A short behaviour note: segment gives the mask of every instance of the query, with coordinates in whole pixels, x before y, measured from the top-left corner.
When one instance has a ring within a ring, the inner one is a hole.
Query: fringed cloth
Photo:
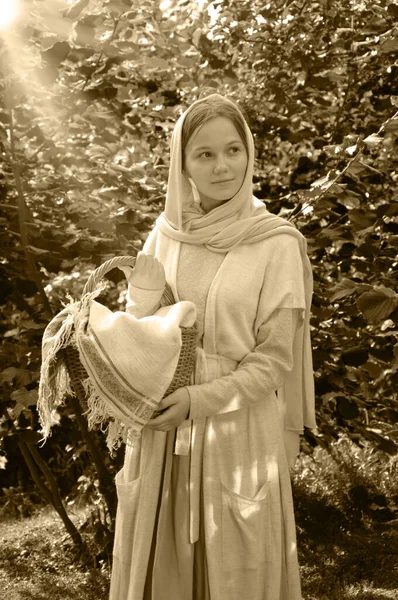
[[[86,294],[80,301],[72,302],[53,318],[44,332],[42,343],[42,362],[37,406],[44,440],[51,434],[51,427],[58,422],[56,415],[57,408],[64,404],[67,397],[74,394],[62,350],[70,346],[78,350],[80,360],[88,376],[82,383],[86,393],[88,425],[90,429],[98,424],[107,435],[107,445],[111,453],[124,442],[133,446],[151,417],[172,381],[176,369],[181,348],[181,327],[192,327],[196,318],[196,308],[192,302],[181,302],[161,308],[153,315],[139,319],[125,312],[113,312],[93,299],[103,291],[101,287],[93,292]]]

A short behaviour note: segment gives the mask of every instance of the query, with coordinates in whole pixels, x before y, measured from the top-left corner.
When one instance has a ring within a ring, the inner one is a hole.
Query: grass
[[[398,458],[377,454],[369,447],[358,449],[344,439],[330,454],[319,448],[310,456],[303,456],[295,469],[293,481],[300,565],[302,578],[303,600],[398,600],[398,519],[394,512],[396,504]],[[30,517],[6,519],[0,522],[0,596],[12,600],[107,600],[109,585],[109,565],[103,564],[101,568],[83,567],[74,560],[69,539],[56,513],[48,507],[40,507]],[[79,528],[87,520],[87,510],[77,508],[70,516]]]
[[[69,539],[57,514],[52,509],[45,507],[37,510],[32,516],[21,519],[4,520],[0,525],[0,596],[12,600],[104,600],[108,599],[109,573],[107,568],[98,569],[79,566],[74,560]],[[84,522],[84,510],[70,516],[78,527]]]
[[[296,498],[296,517],[303,595],[306,600],[396,600],[398,596],[398,523],[376,523],[367,526],[351,525],[346,517],[326,504],[314,498],[306,502],[305,506]]]
[[[293,481],[299,555],[304,600],[398,600],[398,513],[397,506],[398,458],[379,453],[369,445],[360,448],[351,443],[347,438],[341,438],[337,444],[333,445],[330,452],[317,448],[311,456],[302,456],[295,470]]]

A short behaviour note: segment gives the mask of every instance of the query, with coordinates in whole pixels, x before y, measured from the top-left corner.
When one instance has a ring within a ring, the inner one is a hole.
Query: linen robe
[[[124,466],[116,478],[118,503],[110,600],[192,600],[192,580],[181,569],[185,559],[178,551],[198,541],[200,534],[206,555],[211,600],[301,600],[294,517],[289,470],[283,440],[283,408],[275,392],[282,386],[284,376],[292,367],[292,348],[292,340],[286,340],[286,348],[276,351],[272,344],[274,316],[281,309],[299,309],[300,314],[306,307],[303,272],[298,242],[292,235],[280,234],[256,243],[239,246],[227,253],[210,286],[205,309],[203,348],[198,348],[197,361],[190,392],[191,406],[188,418],[178,429],[166,433],[144,428],[139,446],[132,450],[127,446]],[[157,256],[165,266],[166,276],[177,301],[176,276],[181,244],[153,230],[143,250]],[[189,486],[187,491],[173,490],[171,477],[173,460],[177,454],[189,459]],[[150,563],[155,584],[146,579]],[[304,324],[300,316],[298,329]]]

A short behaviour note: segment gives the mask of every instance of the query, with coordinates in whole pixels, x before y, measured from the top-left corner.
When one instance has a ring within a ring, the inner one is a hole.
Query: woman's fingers
[[[185,388],[180,388],[165,398],[162,399],[157,408],[158,411],[161,410],[161,414],[156,414],[156,411],[146,426],[153,429],[167,431],[179,426],[182,422],[188,418],[190,404],[189,391]]]
[[[154,259],[151,266],[151,274],[154,279],[158,282],[159,287],[160,287],[164,286],[165,282],[165,274],[163,266],[157,259],[153,257]]]
[[[122,267],[118,267],[124,274],[127,280],[129,280],[133,271],[133,270],[131,267],[127,266],[120,266]]]
[[[134,286],[145,289],[152,290],[159,290],[164,289],[166,281],[163,265],[154,256],[145,254],[143,251],[138,252],[134,269],[127,276],[127,271],[124,271],[125,267],[121,268],[125,274],[129,282]]]
[[[147,262],[147,255],[141,251],[139,252],[138,252],[136,261],[135,268],[137,271],[145,270]]]
[[[170,423],[168,418],[161,414],[160,415],[152,417],[147,424],[146,427],[157,430],[164,430],[172,429],[173,425]]]

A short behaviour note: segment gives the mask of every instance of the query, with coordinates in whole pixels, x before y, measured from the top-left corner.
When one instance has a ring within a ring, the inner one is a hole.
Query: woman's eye
[[[235,146],[228,149],[228,153],[232,155],[236,154],[237,153],[241,151],[240,147],[236,146]],[[210,158],[212,155],[212,153],[208,151],[205,151],[199,154],[199,158]]]

